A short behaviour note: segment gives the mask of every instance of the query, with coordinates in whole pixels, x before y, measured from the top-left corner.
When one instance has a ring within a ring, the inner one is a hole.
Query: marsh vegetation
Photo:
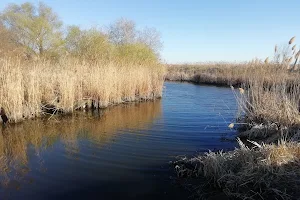
[[[64,143],[66,151],[71,154],[78,153],[77,141],[87,139],[91,140],[101,145],[112,139],[112,134],[120,129],[141,129],[161,115],[160,108],[149,102],[145,108],[141,103],[137,110],[132,109],[131,113],[122,107],[111,108],[104,111],[100,109],[112,105],[138,101],[147,101],[162,97],[163,81],[185,81],[226,86],[230,86],[238,108],[238,115],[235,120],[227,124],[229,130],[237,130],[239,148],[226,152],[210,152],[191,158],[181,157],[173,163],[178,176],[188,181],[193,180],[193,189],[200,198],[206,188],[217,188],[230,198],[247,199],[265,199],[269,198],[286,199],[295,199],[300,195],[298,191],[300,173],[299,169],[300,153],[299,140],[300,114],[300,77],[298,60],[300,55],[294,36],[282,49],[275,46],[273,58],[262,60],[255,59],[249,62],[239,63],[207,63],[191,65],[164,65],[160,59],[160,50],[162,46],[159,33],[153,28],[138,29],[134,22],[123,18],[116,21],[105,28],[94,27],[83,29],[77,26],[65,26],[54,11],[43,3],[36,4],[26,3],[20,5],[10,4],[0,13],[0,103],[2,120],[7,114],[10,124],[1,130],[0,147],[0,169],[2,186],[7,186],[11,181],[12,171],[25,176],[29,170],[28,147],[32,146],[37,154],[53,146],[58,140]],[[97,110],[103,123],[98,123],[88,114],[78,115],[75,111]],[[55,113],[67,114],[72,112],[76,118],[56,118]],[[193,119],[186,117],[190,120],[182,127],[194,129],[195,125]],[[33,121],[28,120],[16,126],[12,123],[34,118],[41,118]],[[190,102],[197,103],[182,94]],[[196,111],[190,108],[190,116]],[[155,140],[160,142],[161,138],[156,136]],[[203,179],[205,184],[198,186]],[[180,109],[188,107],[183,104]],[[64,124],[56,127],[56,123]],[[179,135],[171,135],[183,139]],[[109,117],[104,113],[110,112]],[[180,123],[183,118],[175,122]]]
[[[70,113],[77,109],[91,108],[95,109],[130,101],[138,101],[151,100],[161,97],[164,72],[164,68],[159,62],[159,50],[161,46],[159,33],[154,29],[148,29],[138,30],[134,22],[126,19],[120,19],[113,23],[105,31],[95,27],[85,30],[75,26],[69,26],[64,33],[62,23],[50,7],[42,3],[37,4],[25,3],[20,5],[14,4],[8,5],[1,13],[0,21],[1,43],[0,66],[1,70],[0,79],[1,86],[0,93],[0,106],[5,109],[10,122],[17,122],[27,118],[38,117],[48,112]]]
[[[255,60],[251,62],[237,65],[230,65],[214,64],[209,66],[183,67],[178,68],[174,67],[168,69],[169,79],[178,80],[184,80],[180,76],[187,76],[186,80],[201,83],[213,83],[225,85],[231,85],[232,90],[239,108],[239,113],[236,122],[229,124],[229,128],[237,128],[241,131],[237,137],[244,138],[243,142],[238,138],[240,148],[227,152],[209,152],[193,158],[182,157],[175,163],[175,168],[179,176],[189,181],[195,178],[205,178],[206,184],[194,186],[194,191],[199,195],[205,198],[205,190],[208,186],[219,189],[230,198],[245,199],[297,199],[299,195],[299,163],[300,159],[299,152],[299,128],[300,124],[299,105],[300,87],[298,65],[298,60],[300,53],[296,48],[294,36],[280,53],[276,45],[273,60],[267,58],[263,61]],[[238,91],[232,86],[237,85]]]

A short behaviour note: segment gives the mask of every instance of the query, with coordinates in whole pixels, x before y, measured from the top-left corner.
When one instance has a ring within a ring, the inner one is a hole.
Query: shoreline
[[[204,85],[220,87],[228,87],[232,86],[234,87],[238,87],[243,83],[237,83],[233,84],[233,85],[229,83],[217,82],[202,81],[190,80],[177,80],[169,79],[165,79],[165,82],[174,82],[191,83],[197,85]]]
[[[300,143],[299,90],[299,76],[296,70],[287,69],[285,63],[280,64],[256,63],[241,68],[230,66],[226,66],[211,70],[206,66],[193,66],[169,67],[165,81],[189,82],[199,85],[204,84],[225,87],[233,85],[232,89],[239,109],[243,115],[239,115],[236,122],[227,125],[238,130],[236,137],[239,147],[231,151],[207,151],[197,154],[193,157],[179,157],[171,164],[177,176],[179,182],[184,182],[185,186],[197,197],[211,198],[211,194],[204,194],[208,191],[216,191],[217,195],[224,196],[230,199],[298,199],[300,195],[299,191],[300,187]]]
[[[3,126],[5,127],[3,128],[7,128],[7,126],[13,126],[21,124],[29,120],[48,120],[54,116],[61,118],[71,116],[79,112],[99,112],[108,110],[114,107],[121,106],[132,105],[144,103],[149,102],[153,102],[158,101],[162,99],[162,96],[161,96],[150,99],[148,99],[142,98],[131,101],[124,101],[120,103],[114,103],[116,104],[111,103],[106,106],[102,107],[94,107],[88,106],[84,107],[80,107],[71,112],[65,112],[61,110],[54,108],[49,108],[49,110],[54,109],[55,111],[51,113],[46,111],[41,113],[41,115],[36,117],[28,118],[14,122],[9,122]],[[1,124],[3,120],[0,120]]]

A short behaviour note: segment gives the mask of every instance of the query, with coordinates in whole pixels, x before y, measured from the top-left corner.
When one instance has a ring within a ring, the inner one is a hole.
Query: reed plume
[[[269,57],[267,57],[264,62],[266,64],[270,63],[269,62]]]
[[[290,45],[293,43],[296,37],[295,36],[291,38],[289,42]]]
[[[295,56],[295,59],[298,59],[300,55],[300,49]]]

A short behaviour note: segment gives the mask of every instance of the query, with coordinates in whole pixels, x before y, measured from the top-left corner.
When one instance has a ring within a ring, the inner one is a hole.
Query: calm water
[[[72,117],[54,117],[49,120],[30,120],[18,125],[12,126],[1,131],[0,138],[0,178],[1,182],[0,199],[91,199],[95,197],[100,199],[187,199],[189,194],[172,181],[171,176],[175,176],[168,162],[178,155],[194,155],[198,152],[217,149],[232,149],[236,144],[222,138],[233,137],[235,133],[227,128],[228,124],[232,121],[235,115],[235,102],[231,89],[211,86],[202,86],[185,83],[166,83],[163,98],[154,102],[116,106],[100,112],[77,113]]]

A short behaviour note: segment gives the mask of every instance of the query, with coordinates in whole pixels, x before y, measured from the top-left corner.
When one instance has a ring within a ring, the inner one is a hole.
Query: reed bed
[[[168,81],[187,81],[189,82],[210,84],[219,85],[237,85],[241,83],[247,77],[245,72],[249,70],[247,63],[201,63],[199,64],[195,64],[173,65],[166,65],[167,71],[165,79]]]
[[[171,65],[166,65],[167,73],[166,71],[165,81],[184,81],[196,83],[201,84],[209,84],[225,86],[240,86],[250,81],[257,80],[264,81],[264,84],[282,83],[284,81],[292,81],[298,78],[298,74],[295,73],[295,70],[288,70],[287,66],[273,62],[267,64],[262,61],[258,60],[253,60],[253,61],[242,63],[203,63],[199,64]]]
[[[24,119],[38,117],[42,116],[49,107],[63,113],[70,113],[77,109],[90,108],[103,108],[112,105],[132,101],[140,101],[151,100],[161,97],[164,73],[164,67],[158,63],[132,62],[113,61],[105,62],[87,62],[73,58],[68,58],[62,59],[58,62],[52,62],[48,60],[25,61],[21,59],[5,57],[0,60],[0,66],[1,70],[0,77],[0,106],[4,108],[9,118],[12,123],[21,121]]]

